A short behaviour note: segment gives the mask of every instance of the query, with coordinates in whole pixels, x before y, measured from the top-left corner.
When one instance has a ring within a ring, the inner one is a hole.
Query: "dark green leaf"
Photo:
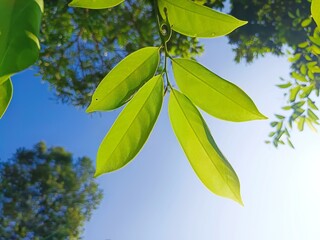
[[[7,108],[8,107],[12,97],[13,89],[12,84],[10,79],[9,79],[1,84],[0,85],[0,119],[1,119],[5,112]]]
[[[38,58],[40,46],[38,38],[43,7],[43,0],[1,0],[0,3],[0,84],[7,80],[12,74],[22,71],[34,63]]]

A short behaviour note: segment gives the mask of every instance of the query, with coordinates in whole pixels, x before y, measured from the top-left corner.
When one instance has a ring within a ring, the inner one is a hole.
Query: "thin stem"
[[[166,82],[166,86],[165,93],[167,92],[167,88],[173,89],[169,79],[167,68],[167,60],[168,58],[172,59],[170,55],[169,54],[167,44],[170,40],[172,36],[172,29],[169,23],[169,21],[166,9],[164,9],[166,17],[165,22],[160,20],[160,12],[157,4],[157,0],[153,0],[154,9],[157,20],[158,29],[159,35],[161,39],[162,45],[164,49],[165,57],[164,64],[164,68],[162,72],[163,75],[163,73],[165,74]],[[167,28],[165,34],[162,30],[164,26],[165,27]]]

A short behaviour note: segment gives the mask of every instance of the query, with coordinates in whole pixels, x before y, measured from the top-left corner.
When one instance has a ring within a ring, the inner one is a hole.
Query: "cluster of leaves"
[[[45,6],[42,23],[40,40],[41,44],[40,59],[38,63],[39,68],[39,72],[43,80],[49,82],[59,100],[66,103],[70,103],[75,106],[85,107],[89,105],[92,93],[103,77],[125,56],[131,53],[135,50],[147,46],[158,45],[162,42],[158,34],[158,28],[156,22],[151,20],[156,18],[152,6],[152,0],[127,0],[112,10],[106,9],[94,10],[68,7],[67,0],[45,0]],[[177,33],[174,33],[168,46],[168,51],[172,54],[183,57],[193,57],[202,53],[203,47],[196,38],[187,37]],[[204,3],[208,6],[222,7],[222,0],[214,1],[215,0],[199,1],[197,3]],[[90,7],[91,1],[86,2]],[[108,3],[112,3],[115,1],[105,1]]]
[[[97,184],[92,177],[94,170],[91,160],[85,157],[74,160],[71,154],[60,147],[55,147],[48,149],[44,143],[40,142],[31,150],[23,149],[19,149],[13,157],[8,161],[0,164],[0,235],[2,239],[79,239],[83,229],[83,224],[90,219],[92,211],[97,207],[102,198],[102,193]]]
[[[305,123],[313,130],[316,131],[315,125],[320,125],[318,114],[317,115],[318,108],[312,99],[319,96],[320,88],[320,28],[316,27],[311,17],[304,19],[300,19],[293,24],[300,24],[302,28],[304,28],[306,33],[305,38],[294,50],[289,59],[292,64],[291,80],[287,80],[281,79],[285,82],[278,85],[279,88],[284,89],[290,93],[286,95],[288,99],[288,105],[283,107],[282,109],[291,113],[282,115],[276,114],[276,120],[270,123],[274,129],[268,136],[272,139],[265,142],[272,143],[276,148],[278,145],[287,143],[289,146],[294,147],[290,139],[290,131],[295,123],[299,131],[303,131]],[[312,15],[316,23],[319,24],[320,0],[312,0]]]
[[[231,16],[216,11],[188,0],[156,0],[154,4],[155,16],[158,23],[161,45],[157,47],[152,46],[143,48],[134,52],[126,57],[110,71],[98,86],[93,95],[91,103],[87,109],[88,112],[113,110],[127,103],[110,130],[101,143],[97,153],[96,176],[120,169],[131,161],[142,148],[151,132],[161,109],[164,95],[169,92],[169,114],[172,127],[184,151],[194,170],[200,179],[210,190],[218,195],[232,199],[242,204],[239,180],[234,170],[218,148],[208,128],[197,107],[198,107],[215,117],[226,120],[238,122],[265,118],[258,110],[248,95],[235,85],[218,76],[200,64],[191,59],[172,56],[168,49],[173,31],[189,37],[204,37],[208,38],[226,35],[246,23]],[[108,1],[98,0],[94,3],[83,0],[74,0],[70,5],[75,7],[108,8],[121,3],[123,0]],[[181,91],[173,88],[168,75],[168,59],[172,63],[174,78]],[[162,54],[164,59],[161,71],[156,74]]]
[[[13,2],[10,0],[1,0],[0,5],[0,118],[3,116],[11,100],[13,91],[12,83],[10,77],[14,74],[27,68],[35,62],[38,58],[40,45],[38,40],[41,17],[43,10],[43,0],[17,0]]]
[[[229,35],[229,43],[236,46],[234,47],[235,57],[235,61],[240,62],[243,58],[248,62],[252,62],[256,57],[263,56],[267,53],[271,53],[277,55],[284,55],[283,46],[295,47],[299,43],[303,41],[306,33],[304,27],[300,26],[300,21],[310,15],[310,5],[307,3],[312,1],[310,0],[293,0],[289,1],[281,0],[267,0],[263,1],[241,0],[231,0],[231,9],[230,14],[238,18],[246,19],[249,24],[235,31]]]

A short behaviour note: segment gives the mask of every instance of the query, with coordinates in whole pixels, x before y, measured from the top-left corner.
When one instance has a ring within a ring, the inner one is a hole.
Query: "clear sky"
[[[85,225],[84,240],[91,240],[270,240],[320,240],[320,186],[319,135],[307,129],[302,133],[293,130],[293,139],[296,151],[284,146],[278,150],[263,142],[270,130],[269,124],[270,120],[241,123],[233,123],[215,119],[205,114],[205,118],[218,145],[233,166],[240,179],[244,207],[230,200],[219,197],[208,191],[197,178],[182,151],[172,131],[167,114],[166,98],[161,114],[149,140],[137,157],[126,167],[113,173],[97,178],[104,191],[104,199],[90,221]],[[77,157],[86,155],[93,159],[100,143],[118,114],[120,110],[89,116],[81,109],[57,103],[47,84],[41,83],[40,77],[34,77],[32,69],[14,76],[14,96],[8,111],[0,122],[0,160],[7,160],[18,147],[31,147],[40,140],[44,140],[48,146],[63,146]],[[279,77],[288,77],[289,65],[286,59],[269,56],[258,60],[251,65],[233,63],[233,54],[226,38],[205,40],[205,53],[198,61],[221,76],[238,85],[249,94],[261,111],[270,118],[286,103],[283,94],[275,85],[279,81]]]

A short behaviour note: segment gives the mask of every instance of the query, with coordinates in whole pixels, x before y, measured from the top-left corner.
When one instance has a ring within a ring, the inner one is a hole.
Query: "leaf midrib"
[[[216,18],[212,16],[210,16],[210,13],[208,13],[207,14],[208,10],[212,10],[218,16],[222,16],[220,14],[228,16],[230,15],[225,14],[215,11],[214,10],[203,6],[206,12],[207,13],[205,15],[196,11],[192,9],[181,7],[183,6],[178,5],[174,2],[173,2],[166,0],[162,0],[176,7],[195,14],[212,19],[222,21],[219,17]],[[233,23],[232,22],[230,18],[225,22]],[[196,7],[199,9],[200,6],[196,4]],[[232,20],[234,20],[233,18]],[[230,19],[230,22],[229,20]]]
[[[210,161],[214,166],[217,171],[220,175],[220,176],[226,183],[236,199],[238,199],[237,195],[234,191],[232,187],[229,184],[229,183],[228,179],[225,179],[219,169],[216,165],[214,161],[212,160],[211,159],[210,155],[207,150],[204,146],[201,140],[196,132],[192,126],[192,125],[188,119],[186,113],[184,112],[182,107],[180,103],[179,102],[178,98],[176,96],[174,90],[173,92],[174,96],[184,116],[187,121],[193,132],[196,137],[207,155],[210,160]],[[221,156],[217,153],[219,157]]]
[[[177,64],[187,72],[193,76],[201,82],[208,86],[208,87],[221,95],[232,102],[236,105],[250,113],[256,116],[260,116],[258,115],[254,112],[249,109],[246,108],[241,105],[237,102],[235,101],[231,98],[227,96],[212,86],[210,85],[205,81],[200,78],[192,72],[185,68],[180,64],[177,61],[173,60],[176,64]],[[226,81],[225,79],[224,81]]]
[[[152,54],[146,59],[134,70],[128,75],[124,78],[107,93],[109,94],[105,94],[105,96],[99,99],[101,99],[100,103],[101,102],[109,97],[110,94],[121,85],[131,76],[138,70],[136,69],[140,69],[142,65],[146,63],[151,57],[152,59],[153,55],[158,53],[158,51],[154,51],[156,52]],[[142,83],[141,81],[140,85]],[[149,80],[148,78],[147,80]]]
[[[119,146],[122,141],[127,134],[128,130],[131,129],[131,128],[137,117],[140,113],[143,108],[144,108],[152,94],[155,89],[158,80],[157,80],[154,85],[147,98],[146,99],[146,100],[141,107],[134,117],[131,123],[126,130],[123,135],[120,139],[119,141],[111,153],[109,158],[107,159],[111,159],[114,153]]]

